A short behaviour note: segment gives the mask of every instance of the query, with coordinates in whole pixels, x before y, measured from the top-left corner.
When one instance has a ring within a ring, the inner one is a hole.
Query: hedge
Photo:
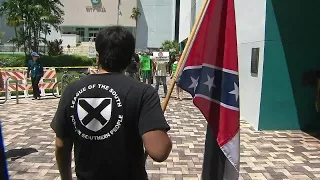
[[[68,55],[50,56],[46,56],[42,55],[40,59],[41,64],[46,67],[56,67],[77,66],[90,66],[94,65],[95,61],[95,58],[90,58],[85,56],[73,55]],[[26,59],[24,55],[16,54],[17,55],[4,54],[0,54],[0,62],[1,62],[5,63],[6,67],[22,67],[26,66]]]

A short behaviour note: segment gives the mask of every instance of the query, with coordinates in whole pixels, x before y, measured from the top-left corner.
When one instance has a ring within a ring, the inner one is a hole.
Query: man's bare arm
[[[57,137],[56,138],[56,148],[55,153],[57,164],[60,173],[61,179],[62,180],[72,180],[71,162],[72,160],[72,148],[73,144],[71,140],[69,139],[63,139],[63,140]]]
[[[154,161],[161,162],[165,161],[168,157],[171,151],[172,147],[172,143],[169,137],[166,132],[159,130],[155,130],[157,131],[152,131],[145,133],[142,137],[144,145],[146,150],[149,155]]]

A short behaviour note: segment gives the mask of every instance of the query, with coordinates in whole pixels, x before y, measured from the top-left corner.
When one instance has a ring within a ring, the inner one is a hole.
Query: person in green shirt
[[[144,83],[151,84],[152,74],[152,62],[150,56],[145,53],[140,57],[140,64],[141,78]]]
[[[178,63],[180,59],[180,55],[176,55],[175,60],[175,61],[171,66],[171,77],[172,79],[175,74],[177,69]],[[176,85],[177,100],[178,98],[180,101],[183,100],[183,90]]]
[[[40,56],[35,52],[32,52],[31,54],[32,60],[29,60],[28,65],[28,72],[27,74],[28,78],[31,76],[32,85],[33,89],[33,100],[37,99],[40,100],[40,96],[39,83],[44,74],[44,70],[43,67],[39,61]]]

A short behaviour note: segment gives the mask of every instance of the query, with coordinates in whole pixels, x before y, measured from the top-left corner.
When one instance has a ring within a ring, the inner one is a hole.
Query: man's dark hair
[[[102,29],[97,35],[95,43],[96,50],[99,56],[99,64],[101,67],[103,69],[110,72],[120,72],[126,69],[127,66],[131,63],[135,50],[135,39],[132,33],[124,28],[120,26],[113,26],[106,28]]]

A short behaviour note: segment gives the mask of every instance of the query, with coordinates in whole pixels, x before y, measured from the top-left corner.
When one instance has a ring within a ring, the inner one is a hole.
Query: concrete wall
[[[138,22],[137,31],[137,49],[154,48],[159,48],[165,40],[174,40],[175,12],[175,0],[138,0],[138,6],[141,11],[141,16]]]
[[[266,0],[246,0],[246,3],[242,0],[235,0],[236,19],[237,31],[238,49],[240,84],[240,115],[242,119],[250,123],[254,128],[258,129],[260,108],[261,91],[263,71],[264,55],[265,27]],[[260,48],[259,67],[258,72],[258,76],[256,77],[251,76],[251,54],[252,48]]]
[[[180,15],[179,32],[179,42],[180,42],[187,38],[189,35],[191,31],[191,6],[192,8],[191,0],[181,0],[180,3]]]
[[[61,46],[66,47],[69,45],[72,47],[76,46],[76,45],[79,40],[79,36],[74,34],[63,34],[61,38],[63,39],[63,41],[61,45]]]
[[[198,15],[204,2],[204,0],[197,0],[196,3],[196,17],[198,17]]]
[[[65,13],[64,20],[62,26],[85,26],[96,27],[116,25],[117,23],[117,13],[118,0],[101,0],[101,3],[96,5],[92,4],[91,0],[60,0],[64,4],[64,8]],[[131,16],[132,8],[137,6],[137,0],[121,0],[120,8],[122,15],[119,20],[119,24],[125,26],[135,26],[135,21],[129,17]],[[100,12],[98,10],[106,10]],[[94,8],[95,10],[91,9]]]
[[[51,27],[51,34],[47,36],[47,40],[50,41],[52,41],[56,39],[61,39],[62,38],[61,35],[60,31],[57,31],[55,28]],[[42,36],[43,38],[43,35]]]
[[[267,0],[265,57],[260,116],[259,129],[276,130],[312,130],[318,132],[320,128],[320,114],[315,111],[316,89],[316,85],[305,85],[302,83],[304,72],[320,70],[319,51],[320,31],[319,11],[320,1],[313,1],[310,4],[300,0]],[[315,83],[317,78],[310,76],[310,81]]]
[[[187,38],[188,37],[199,14],[202,6],[204,2],[204,0],[181,0],[180,3],[180,22],[179,27],[180,25],[179,34],[179,42],[181,42]]]

